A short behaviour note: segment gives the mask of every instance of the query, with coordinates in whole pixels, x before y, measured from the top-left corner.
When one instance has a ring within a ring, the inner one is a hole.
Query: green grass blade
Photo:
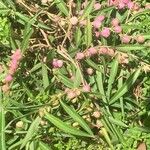
[[[62,74],[59,72],[59,74],[57,75],[60,80],[60,82],[61,82],[66,86],[70,88],[73,88],[74,87],[73,83],[70,79],[66,77]]]
[[[81,72],[79,66],[76,71],[76,74],[74,83],[74,87],[77,88],[80,86],[81,82]]]
[[[93,136],[93,133],[90,128],[80,115],[73,109],[64,103],[65,102],[60,101],[61,104],[65,111],[77,122],[81,125],[81,127],[91,135]]]
[[[82,20],[86,18],[88,15],[89,17],[89,15],[92,11],[95,1],[96,0],[91,0],[93,1],[89,2],[88,6],[84,9],[83,14],[80,19]]]
[[[39,143],[40,150],[52,150],[52,148],[46,144],[41,141]]]
[[[72,126],[69,125],[64,122],[51,114],[47,113],[46,112],[45,117],[47,120],[48,120],[58,128],[67,133],[79,136],[89,137],[93,137],[87,133],[72,127]]]
[[[6,150],[5,139],[5,115],[4,110],[1,104],[0,105],[0,150]]]
[[[113,82],[114,83],[116,75],[117,75],[118,67],[118,63],[117,59],[114,59],[114,61],[112,63],[110,72],[109,76],[108,85],[107,94],[108,102],[110,97],[112,86]]]
[[[131,75],[126,81],[123,85],[115,94],[110,100],[110,104],[113,104],[114,103],[128,91],[131,86],[131,84],[132,86],[138,77],[140,73],[141,69],[138,69],[138,70],[131,74]]]
[[[126,124],[119,120],[117,120],[111,117],[108,117],[109,121],[112,123],[122,127],[127,128],[128,126]]]
[[[32,123],[28,130],[26,135],[22,142],[20,149],[24,148],[27,143],[31,140],[34,135],[38,130],[39,125],[41,120],[40,117],[37,117]]]
[[[46,66],[44,65],[46,64],[42,64],[42,70],[43,84],[45,90],[49,85],[48,71]]]
[[[67,16],[69,16],[69,12],[65,3],[63,0],[54,0],[54,2],[60,11],[61,12]]]
[[[87,26],[85,28],[85,33],[84,37],[85,35],[85,41],[88,48],[92,42],[92,25],[90,21],[90,19],[88,16],[87,22]]]

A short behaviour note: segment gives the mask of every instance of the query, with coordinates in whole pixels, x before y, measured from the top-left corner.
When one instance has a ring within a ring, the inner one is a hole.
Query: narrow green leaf
[[[87,133],[72,127],[72,126],[69,125],[64,122],[51,114],[47,113],[45,115],[46,120],[47,119],[58,128],[67,133],[79,136],[89,137],[93,137]]]
[[[80,19],[82,20],[86,18],[88,15],[89,17],[89,15],[92,11],[95,1],[96,0],[92,0],[91,2],[90,0],[88,6],[84,9],[83,14]]]
[[[76,71],[76,74],[74,83],[74,87],[77,88],[80,86],[81,82],[81,72],[79,66]]]
[[[22,142],[20,149],[24,148],[27,143],[31,140],[34,135],[38,130],[38,129],[41,119],[40,117],[37,117],[32,123],[28,130],[26,135]]]
[[[27,48],[29,44],[29,41],[31,40],[29,40],[33,33],[34,32],[33,29],[30,29],[29,32],[28,32],[25,34],[24,35],[23,40],[21,44],[21,49],[23,53]]]
[[[116,75],[117,75],[118,67],[118,63],[117,59],[113,59],[115,60],[112,62],[110,73],[109,76],[108,85],[107,94],[108,102],[110,97],[110,96],[113,83],[114,83]]]
[[[85,39],[87,47],[89,47],[92,41],[92,25],[90,21],[90,19],[88,16],[87,22],[87,26],[85,28],[85,36],[84,34],[85,38]]]
[[[39,143],[40,150],[52,150],[52,148],[46,144],[41,141]]]
[[[60,11],[61,12],[67,16],[69,16],[69,12],[65,3],[63,0],[54,0],[54,2]]]
[[[42,70],[43,84],[45,90],[49,85],[48,71],[46,66],[44,65],[46,64],[42,64]]]
[[[64,75],[59,72],[58,77],[60,79],[60,83],[61,82],[66,86],[70,88],[71,88],[75,87],[73,86],[73,82],[68,78],[64,76]]]
[[[91,135],[93,136],[93,134],[90,128],[80,115],[73,109],[69,106],[64,103],[65,102],[60,101],[61,104],[65,111],[77,122],[81,125],[81,127]]]
[[[87,64],[98,71],[103,73],[103,70],[94,62],[90,59],[87,59],[86,62]]]
[[[6,150],[5,139],[5,115],[4,110],[2,104],[0,104],[0,150]]]
[[[109,121],[112,123],[122,127],[127,128],[128,126],[126,124],[119,120],[117,120],[112,117],[108,117]]]
[[[134,83],[137,79],[140,73],[141,69],[139,69],[133,73],[126,81],[123,85],[115,94],[110,100],[110,104],[113,104],[114,103],[128,91],[132,84],[133,86]]]
[[[121,51],[124,52],[132,51],[135,50],[133,51],[145,49],[147,48],[147,46],[141,45],[132,45],[130,44],[126,45],[128,44],[124,45],[123,44],[121,45],[115,46],[116,49]]]
[[[82,32],[81,31],[79,27],[76,29],[75,38],[75,42],[77,47],[80,45],[81,41]]]

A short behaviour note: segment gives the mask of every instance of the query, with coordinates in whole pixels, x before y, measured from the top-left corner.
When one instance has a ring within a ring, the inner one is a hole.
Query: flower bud
[[[94,71],[93,70],[92,68],[87,68],[86,72],[87,72],[88,75],[92,75]]]
[[[143,43],[145,40],[144,36],[138,36],[136,39],[137,42],[139,43]]]
[[[84,53],[80,52],[79,51],[76,55],[76,59],[78,60],[82,60],[85,56],[84,57]]]
[[[71,18],[70,17],[70,21],[72,25],[76,25],[78,22],[78,18],[74,16]]]
[[[16,124],[16,128],[23,128],[23,121],[18,121]]]

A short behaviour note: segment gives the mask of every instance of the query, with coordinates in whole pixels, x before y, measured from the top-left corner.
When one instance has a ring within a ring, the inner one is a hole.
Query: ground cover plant
[[[101,150],[150,150],[150,145],[150,66],[150,3],[146,0],[84,0],[25,0],[0,0],[0,101],[0,150]]]

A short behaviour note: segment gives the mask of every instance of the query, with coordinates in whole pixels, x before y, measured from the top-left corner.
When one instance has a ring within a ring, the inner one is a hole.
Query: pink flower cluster
[[[9,89],[9,85],[13,79],[13,75],[14,75],[18,68],[19,63],[22,57],[22,55],[20,49],[17,49],[13,54],[11,57],[11,60],[9,66],[8,73],[5,78],[4,81],[5,85],[3,85],[3,88],[2,88],[4,92],[7,92]]]
[[[111,23],[113,27],[114,32],[119,33],[123,32],[122,31],[122,29],[120,25],[118,24],[120,23],[118,19],[116,18],[114,18],[111,22]]]
[[[61,68],[63,65],[63,61],[58,59],[53,59],[52,64],[54,68]]]
[[[95,47],[92,47],[88,49],[84,52],[79,52],[76,54],[75,59],[80,61],[81,60],[82,60],[87,57],[90,57],[97,54],[101,54],[105,55],[114,56],[115,54],[114,50],[110,48],[103,47],[99,48],[99,49]]]
[[[139,10],[140,8],[138,4],[133,2],[130,0],[109,0],[109,5],[113,5],[117,7],[118,9],[122,9],[126,8],[134,10]]]

